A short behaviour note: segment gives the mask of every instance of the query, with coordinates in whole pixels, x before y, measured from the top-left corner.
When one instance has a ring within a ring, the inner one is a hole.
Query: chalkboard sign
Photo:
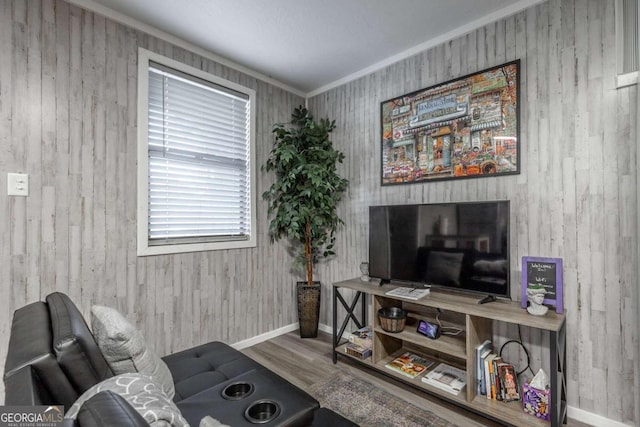
[[[556,258],[522,257],[522,293],[521,304],[524,309],[527,305],[527,298],[526,291],[528,287],[534,285],[541,286],[546,290],[545,298],[543,303],[555,306],[557,313],[562,313],[563,309],[562,293],[562,259]]]

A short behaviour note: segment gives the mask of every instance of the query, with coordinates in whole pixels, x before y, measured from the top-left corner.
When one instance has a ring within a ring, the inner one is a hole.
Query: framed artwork
[[[558,258],[546,258],[526,256],[522,258],[522,280],[521,307],[527,308],[527,296],[526,291],[529,286],[542,286],[546,292],[543,304],[554,306],[557,313],[563,313],[563,277],[562,273],[563,269],[562,259]]]
[[[520,173],[519,151],[519,74],[520,60],[511,62],[391,99],[381,103],[381,137],[382,185],[390,185],[431,181],[435,180],[483,177]]]

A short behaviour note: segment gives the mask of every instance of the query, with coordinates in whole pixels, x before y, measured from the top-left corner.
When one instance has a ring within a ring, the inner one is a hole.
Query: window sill
[[[183,244],[167,245],[149,246],[144,242],[138,242],[137,255],[142,256],[164,255],[184,253],[236,249],[252,248],[256,247],[255,237],[248,240],[201,243]]]
[[[618,89],[638,84],[639,76],[639,71],[627,72],[629,73],[618,74],[616,77],[616,89]]]

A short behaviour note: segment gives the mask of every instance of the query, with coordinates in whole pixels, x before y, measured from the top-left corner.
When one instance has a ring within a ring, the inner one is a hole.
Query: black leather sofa
[[[211,342],[167,356],[163,358],[173,377],[176,393],[173,400],[191,426],[197,426],[206,414],[230,426],[254,426],[258,424],[269,426],[352,426],[357,425],[328,410],[319,408],[319,403],[311,396],[240,352],[221,342]],[[47,296],[45,302],[35,302],[15,311],[13,319],[4,376],[5,388],[5,405],[64,405],[65,411],[90,387],[114,375],[97,345],[81,313],[65,294],[54,293]],[[69,425],[90,426],[98,425],[141,426],[148,424],[120,395],[104,391],[84,403],[75,421],[65,420]],[[236,393],[230,398],[228,390],[239,385],[250,387],[251,393],[246,399]],[[257,419],[251,419],[251,409],[256,408]]]

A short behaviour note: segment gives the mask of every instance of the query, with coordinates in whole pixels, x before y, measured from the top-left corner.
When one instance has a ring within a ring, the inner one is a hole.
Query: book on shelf
[[[510,363],[500,363],[498,366],[498,375],[501,388],[501,400],[507,402],[520,400],[519,386],[517,376],[515,372],[515,368]]]
[[[491,376],[491,382],[492,380],[491,389],[492,393],[491,396],[492,400],[501,400],[500,388],[500,384],[498,374],[498,369],[497,371],[498,364],[503,362],[502,357],[498,356],[492,359]]]
[[[402,287],[398,287],[394,289],[386,292],[385,294],[389,296],[393,296],[413,300],[417,300],[429,294],[430,294],[430,288],[414,288]]]
[[[351,333],[351,336],[349,336],[349,342],[368,348],[372,348],[372,333],[373,335],[372,329],[369,325],[359,329]]]
[[[483,357],[485,357],[485,353],[490,352],[491,346],[491,340],[486,340],[477,346],[476,347],[476,394],[481,395],[483,389],[482,387],[483,365],[482,366]]]
[[[490,355],[492,350],[488,349],[484,351],[483,352],[479,361],[479,365],[481,370],[480,374],[481,378],[480,377],[481,385],[481,390],[479,394],[484,395],[486,395],[486,386],[485,365],[485,359]]]
[[[459,395],[466,385],[466,371],[441,362],[436,368],[429,372],[422,378],[422,382],[433,386],[454,395]]]
[[[493,367],[492,360],[498,355],[494,353],[490,353],[484,358],[485,392],[488,400],[492,398],[491,375],[492,365]]]
[[[349,355],[357,358],[362,360],[366,359],[371,356],[372,352],[371,347],[365,347],[355,343],[347,343],[345,347],[345,353]]]
[[[434,361],[415,354],[410,352],[406,352],[385,365],[389,369],[408,377],[414,378],[426,371],[429,367],[433,365]]]

